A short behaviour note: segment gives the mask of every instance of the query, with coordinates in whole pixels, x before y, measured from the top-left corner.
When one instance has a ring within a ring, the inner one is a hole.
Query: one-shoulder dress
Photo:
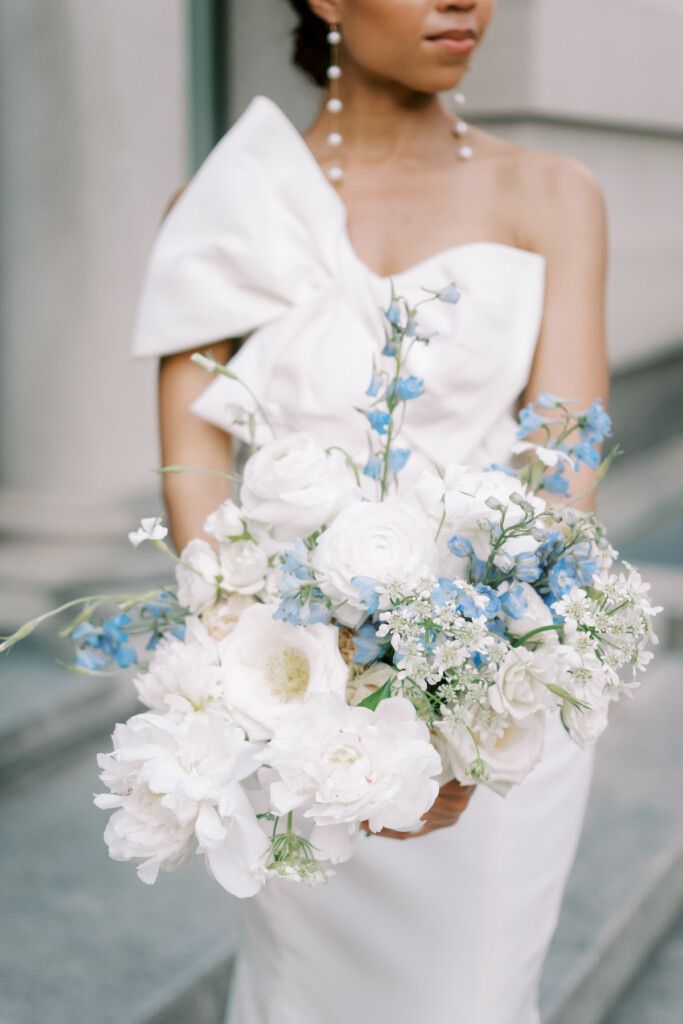
[[[527,382],[543,314],[546,263],[542,254],[495,242],[469,242],[446,249],[387,279],[376,274],[355,253],[348,234],[346,207],[296,128],[276,103],[258,95],[211,152],[158,231],[141,293],[132,351],[135,357],[159,356],[230,338],[243,339],[229,365],[282,424],[310,432],[326,444],[338,444],[362,459],[367,453],[366,432],[357,411],[384,343],[383,323],[392,288],[413,303],[454,281],[462,296],[456,304],[434,301],[420,307],[420,330],[435,334],[428,345],[412,347],[408,371],[424,379],[429,398],[410,403],[401,440],[413,452],[401,478],[404,489],[424,467],[456,461],[478,467],[508,463],[516,435],[515,404]],[[321,888],[278,882],[239,904],[245,920],[245,941],[232,987],[230,1024],[531,1024],[539,1024],[538,984],[581,831],[594,756],[571,743],[556,714],[549,716],[543,759],[505,799],[480,785],[456,826],[404,841],[362,835],[356,855]],[[197,415],[245,440],[233,418],[251,402],[241,385],[217,375],[190,406]]]

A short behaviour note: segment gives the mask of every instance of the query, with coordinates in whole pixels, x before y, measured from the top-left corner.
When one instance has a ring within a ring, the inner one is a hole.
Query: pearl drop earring
[[[343,108],[343,104],[339,96],[339,82],[342,72],[338,60],[338,48],[342,38],[337,23],[331,23],[327,38],[331,48],[330,57],[330,64],[327,69],[327,77],[330,83],[330,96],[325,107],[332,115],[332,129],[327,137],[327,142],[330,147],[337,149],[342,145],[343,138],[339,130],[339,124],[340,114]],[[327,175],[332,182],[339,182],[343,177],[343,171],[340,166],[335,165],[328,168]]]
[[[464,138],[470,127],[460,115],[457,108],[463,106],[465,102],[465,96],[461,91],[457,91],[452,94],[452,101],[456,108],[456,112],[458,119],[453,125],[453,133],[460,138]],[[473,155],[473,150],[471,146],[467,144],[462,144],[458,150],[459,156],[463,159],[470,159]]]

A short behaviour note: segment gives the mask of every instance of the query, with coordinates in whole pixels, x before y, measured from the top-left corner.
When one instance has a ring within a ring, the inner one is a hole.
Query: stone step
[[[679,812],[683,775],[683,734],[678,726],[683,715],[683,655],[659,650],[633,700],[623,699],[612,708],[610,727],[597,744],[594,782],[581,842],[565,896],[561,917],[544,969],[541,1004],[544,1024],[598,1024],[683,910],[683,827]]]
[[[111,748],[108,732],[90,741],[73,763],[62,762],[49,778],[18,792],[6,792],[0,803],[0,878],[0,919],[0,1020],[5,1024],[75,1024],[119,1024],[222,1023],[233,951],[237,948],[240,931],[238,902],[209,879],[199,857],[179,874],[161,874],[155,886],[142,885],[131,865],[111,862],[101,836],[108,816],[92,804],[92,794],[101,790],[95,753]],[[210,983],[193,996],[195,979],[209,974]]]
[[[605,1020],[604,1024],[673,1024],[681,1019],[683,1004],[683,917],[681,917],[628,988]]]

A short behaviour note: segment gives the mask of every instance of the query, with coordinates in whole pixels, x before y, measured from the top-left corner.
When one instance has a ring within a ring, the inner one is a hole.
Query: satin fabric
[[[406,371],[424,379],[430,397],[409,403],[401,443],[413,452],[400,481],[404,491],[424,465],[464,462],[476,467],[508,461],[516,429],[514,406],[527,381],[542,321],[546,262],[541,254],[491,241],[469,242],[442,251],[389,278],[376,274],[355,253],[348,234],[345,206],[295,127],[275,102],[258,95],[213,150],[164,222],[155,241],[141,295],[131,354],[137,357],[158,356],[229,338],[244,339],[228,365],[268,407],[279,430],[301,428],[362,458],[366,450],[366,424],[352,406],[363,404],[374,362],[382,358],[384,315],[393,290],[413,303],[453,282],[462,293],[457,305],[434,301],[419,308],[420,331],[435,334],[427,346],[414,345]],[[320,890],[281,882],[242,903],[247,939],[233,986],[232,1024],[371,1024],[383,1019],[400,1024],[539,1024],[536,989],[580,833],[592,771],[593,754],[571,744],[556,714],[549,717],[543,761],[504,799],[480,786],[456,827],[403,842],[362,836],[357,854]],[[216,376],[190,407],[197,415],[245,440],[247,433],[232,417],[253,410],[253,400],[239,383]],[[259,444],[270,436],[259,430]]]

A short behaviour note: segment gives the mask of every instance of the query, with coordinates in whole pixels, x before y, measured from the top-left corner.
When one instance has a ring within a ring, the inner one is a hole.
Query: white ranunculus
[[[220,542],[228,541],[232,537],[240,537],[244,532],[243,512],[232,500],[228,499],[220,504],[205,520],[203,528],[205,532]]]
[[[335,450],[328,453],[317,441],[307,434],[301,432],[291,434],[266,444],[250,457],[245,464],[240,495],[243,513],[250,519],[272,528],[273,536],[281,540],[292,540],[299,536],[305,537],[332,520],[337,512],[358,493],[355,478],[342,453]]]
[[[427,727],[418,719],[411,703],[403,697],[392,697],[381,702],[376,710],[348,706],[341,697],[321,697],[312,702],[310,714],[295,721],[279,723],[272,740],[264,752],[264,760],[280,774],[280,781],[271,784],[271,799],[276,811],[283,813],[305,805],[304,817],[312,818],[315,824],[310,837],[320,856],[337,863],[351,858],[356,845],[360,822],[367,819],[370,829],[376,832],[385,827],[401,831],[414,830],[437,796],[438,785],[434,777],[441,772],[440,758],[431,744]]]
[[[236,627],[220,646],[224,668],[224,700],[234,720],[242,726],[252,740],[269,739],[276,721],[301,717],[303,704],[315,694],[344,694],[349,671],[338,649],[338,627],[321,623],[310,626],[295,626],[273,617],[278,604],[255,604],[243,612]]]
[[[431,570],[436,555],[429,524],[419,510],[407,504],[392,500],[381,502],[361,502],[344,509],[319,539],[313,557],[313,562],[320,588],[337,606],[335,612],[337,620],[355,629],[365,618],[367,613],[360,600],[360,592],[351,582],[353,577],[370,577],[382,585],[398,578],[407,578],[420,570]]]
[[[161,713],[171,710],[185,714],[210,709],[226,716],[223,700],[222,673],[217,647],[199,642],[184,642],[172,636],[165,638],[158,643],[147,671],[136,676],[133,681],[141,702],[151,709]],[[192,628],[189,624],[186,629],[186,641]]]
[[[557,699],[548,689],[546,684],[558,682],[557,660],[552,648],[540,648],[535,652],[522,647],[510,648],[499,666],[494,684],[489,690],[489,699],[492,707],[499,714],[508,714],[517,722],[523,725],[529,717],[538,711],[551,708],[557,704]]]
[[[178,599],[181,605],[188,607],[192,614],[198,614],[216,603],[223,593],[234,592],[253,594],[262,589],[267,568],[267,555],[260,546],[250,541],[220,544],[218,552],[206,541],[200,538],[192,538],[179,555],[183,563],[176,564],[176,577],[178,585]]]
[[[467,773],[468,766],[479,756],[486,763],[490,772],[488,780],[480,779],[481,784],[504,796],[511,787],[522,782],[542,756],[546,721],[546,711],[538,711],[528,719],[523,728],[512,720],[501,729],[501,736],[496,731],[482,729],[476,717],[471,727],[479,748],[479,755],[469,729],[464,725],[446,719],[437,723],[436,727],[444,742],[436,743],[443,760],[449,763],[452,777],[456,778],[461,784],[468,785],[474,781]]]
[[[512,637],[521,637],[535,629],[553,625],[553,618],[551,610],[531,584],[524,582],[515,581],[514,586],[516,591],[521,588],[526,604],[526,609],[522,617],[517,619],[501,611],[501,617],[505,625],[506,632]],[[534,640],[544,644],[555,646],[558,642],[558,629],[549,629],[535,635]],[[497,593],[502,596],[510,587],[509,581],[503,581],[497,588]]]
[[[109,821],[104,835],[113,859],[139,862],[138,876],[149,885],[155,881],[159,870],[175,870],[183,866],[194,848],[204,855],[208,869],[221,886],[234,895],[244,897],[255,894],[261,886],[252,871],[269,846],[241,782],[256,771],[262,750],[246,741],[243,731],[210,711],[190,716],[158,715],[147,712],[131,718],[125,725],[117,725],[113,736],[114,752],[97,756],[103,773],[99,776],[112,793],[95,796],[95,804],[103,809],[118,808]]]

